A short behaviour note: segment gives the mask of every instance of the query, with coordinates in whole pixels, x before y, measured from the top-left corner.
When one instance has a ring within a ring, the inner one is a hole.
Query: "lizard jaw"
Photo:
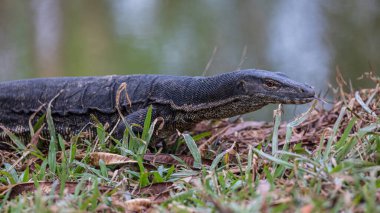
[[[312,97],[310,98],[297,98],[284,100],[284,102],[282,103],[287,104],[303,104],[308,103],[316,99],[314,98],[316,97]]]

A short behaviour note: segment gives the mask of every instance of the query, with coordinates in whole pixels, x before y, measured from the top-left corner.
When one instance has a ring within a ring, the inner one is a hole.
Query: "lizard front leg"
[[[143,130],[144,123],[148,112],[148,108],[144,108],[139,110],[138,110],[124,117],[124,121],[120,121],[114,132],[114,136],[118,139],[122,138],[126,128],[126,126],[124,122],[125,120],[132,128],[132,129],[135,134],[141,134]],[[155,109],[152,109],[152,121],[157,117],[156,113],[157,114]]]

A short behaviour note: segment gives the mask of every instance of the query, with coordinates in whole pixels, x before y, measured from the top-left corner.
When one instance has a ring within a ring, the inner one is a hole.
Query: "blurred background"
[[[193,1],[144,0],[32,0],[26,1],[0,0],[0,81],[36,77],[61,76],[76,76],[143,73],[179,75],[212,75],[238,69],[253,68],[284,72],[293,79],[311,84],[321,93],[328,91],[328,83],[334,84],[337,65],[346,79],[351,79],[354,86],[358,88],[368,85],[368,81],[355,80],[372,67],[376,71],[380,64],[380,0],[348,0],[344,1],[304,0],[288,0],[284,1],[272,0],[239,1],[221,0]],[[253,116],[268,117],[273,107]],[[297,110],[290,111],[291,118]]]

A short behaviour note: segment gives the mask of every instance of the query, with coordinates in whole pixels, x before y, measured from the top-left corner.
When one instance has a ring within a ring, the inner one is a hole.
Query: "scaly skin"
[[[0,83],[0,124],[27,142],[30,134],[28,122],[33,113],[37,113],[33,123],[46,112],[46,106],[50,101],[52,105],[51,112],[57,132],[67,139],[81,131],[93,130],[92,114],[103,124],[107,123],[112,127],[116,125],[119,118],[117,105],[128,123],[143,124],[148,107],[152,106],[153,112],[152,119],[162,117],[164,121],[164,127],[159,132],[159,137],[165,137],[173,133],[177,130],[182,131],[191,129],[195,124],[203,120],[226,118],[255,111],[270,103],[295,104],[301,104],[309,102],[314,99],[315,93],[313,88],[305,84],[294,81],[282,74],[259,70],[242,70],[209,77],[168,76],[162,75],[140,75],[118,76],[45,78],[4,82]],[[120,139],[125,129],[125,125],[121,122],[115,129],[114,136]],[[126,90],[121,91],[119,105],[116,101],[117,91],[122,83],[127,83]],[[6,142],[10,140],[3,133],[0,140]],[[38,111],[44,103],[42,110]],[[46,127],[43,132],[47,132]]]

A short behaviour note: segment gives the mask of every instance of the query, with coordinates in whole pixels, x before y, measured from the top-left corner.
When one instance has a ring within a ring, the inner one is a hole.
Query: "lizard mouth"
[[[309,97],[307,98],[300,98],[288,99],[284,100],[284,104],[303,104],[308,103],[316,99],[315,97]]]

